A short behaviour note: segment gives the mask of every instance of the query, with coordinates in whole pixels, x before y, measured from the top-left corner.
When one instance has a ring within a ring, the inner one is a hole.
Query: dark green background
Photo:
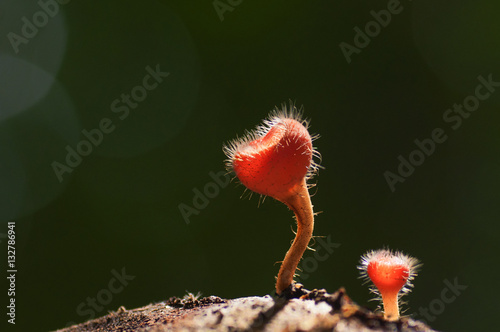
[[[2,112],[12,113],[9,118],[0,118],[1,233],[7,233],[6,221],[16,220],[17,260],[16,324],[7,330],[32,331],[52,330],[88,319],[77,313],[77,306],[108,286],[113,269],[136,277],[96,315],[100,316],[119,307],[134,308],[190,291],[230,298],[272,293],[276,273],[292,238],[292,213],[270,198],[258,207],[258,198],[240,199],[244,187],[231,182],[187,225],[177,207],[182,203],[192,205],[194,187],[201,190],[211,180],[209,173],[223,170],[222,144],[258,124],[275,107],[290,99],[303,106],[305,116],[311,119],[311,132],[322,135],[314,144],[324,157],[313,202],[316,211],[323,211],[316,219],[315,235],[329,236],[340,245],[304,282],[306,288],[325,288],[332,292],[343,285],[356,302],[375,309],[367,288],[358,278],[357,264],[364,251],[385,246],[405,251],[425,263],[411,293],[407,313],[414,313],[440,298],[447,279],[468,286],[431,324],[435,329],[449,331],[487,331],[498,308],[498,261],[500,161],[500,89],[492,94],[456,131],[441,118],[446,110],[473,93],[480,75],[500,81],[499,6],[494,0],[454,3],[442,0],[401,1],[402,10],[348,64],[339,46],[342,41],[353,45],[354,29],[374,20],[369,11],[386,9],[388,1],[243,1],[220,19],[211,1],[106,1],[92,4],[70,1],[16,55],[6,36],[9,31],[20,32],[23,16],[30,18],[40,9],[35,2],[7,1],[1,4]],[[97,128],[102,118],[111,118],[116,127],[60,184],[51,167],[53,160],[64,162],[67,144],[73,147],[82,139],[81,130]],[[383,176],[384,171],[397,172],[399,154],[407,157],[416,147],[413,140],[429,138],[433,129],[442,127],[449,138],[392,193]],[[171,74],[123,121],[109,108],[112,101],[142,82],[147,66],[157,66]],[[7,304],[5,277],[2,278],[2,308]],[[1,239],[2,257],[6,256],[6,237]],[[2,310],[2,325],[8,320]]]

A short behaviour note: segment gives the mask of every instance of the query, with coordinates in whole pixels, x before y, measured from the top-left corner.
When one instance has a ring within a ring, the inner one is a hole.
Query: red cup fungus
[[[361,271],[361,275],[367,282],[370,281],[374,284],[369,290],[376,295],[382,300],[384,309],[384,319],[391,321],[398,320],[400,316],[398,299],[409,292],[413,286],[411,282],[417,274],[417,269],[421,266],[418,260],[397,251],[395,252],[385,249],[370,251],[361,257],[361,265],[357,267]]]
[[[302,120],[301,113],[292,103],[289,108],[284,105],[282,110],[275,109],[264,122],[253,131],[247,132],[243,138],[237,138],[224,146],[224,151],[227,156],[226,165],[228,170],[234,172],[239,181],[247,188],[259,194],[272,197],[288,206],[295,214],[297,222],[297,231],[296,236],[281,266],[276,283],[276,294],[280,294],[293,283],[293,278],[298,264],[312,236],[314,223],[314,215],[308,189],[307,180],[315,174],[320,166],[313,161],[313,156],[319,157],[319,153],[312,147],[312,141],[317,137],[311,137],[308,131],[309,122]]]

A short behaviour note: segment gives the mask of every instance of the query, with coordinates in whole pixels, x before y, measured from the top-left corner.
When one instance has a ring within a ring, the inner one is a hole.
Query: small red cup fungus
[[[319,167],[313,160],[313,156],[319,156],[318,152],[312,146],[313,137],[308,133],[308,122],[302,120],[300,111],[291,103],[289,110],[284,105],[282,110],[275,109],[264,122],[253,131],[246,133],[245,137],[233,140],[224,146],[224,151],[227,156],[226,165],[228,170],[234,172],[239,181],[247,188],[259,194],[273,197],[287,205],[296,214],[297,226],[297,231],[295,239],[286,255],[279,272],[276,284],[276,294],[280,294],[292,284],[294,275],[298,264],[312,236],[314,221],[314,215],[306,181],[315,174]]]
[[[367,282],[370,281],[374,284],[369,290],[382,299],[384,310],[384,319],[391,321],[398,320],[400,316],[399,311],[399,298],[409,292],[413,286],[411,282],[417,274],[417,269],[421,266],[418,260],[397,251],[395,252],[385,249],[370,251],[361,257],[361,265],[357,267],[361,271],[361,275]]]

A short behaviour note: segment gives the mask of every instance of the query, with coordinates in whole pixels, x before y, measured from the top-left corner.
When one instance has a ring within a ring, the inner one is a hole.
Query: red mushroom
[[[303,120],[300,113],[292,103],[289,110],[285,107],[280,111],[276,109],[256,130],[249,132],[242,138],[234,140],[223,147],[228,158],[226,164],[228,170],[233,171],[244,186],[258,194],[270,196],[287,205],[295,214],[297,222],[297,231],[295,239],[286,255],[279,272],[276,284],[276,293],[280,294],[292,284],[296,268],[312,236],[314,223],[314,215],[308,189],[307,181],[317,170],[319,166],[313,161],[313,156],[320,156],[312,145],[313,138],[308,131],[308,122]]]
[[[361,272],[362,277],[366,280],[372,282],[374,286],[369,290],[381,297],[383,303],[385,320],[394,321],[399,319],[399,298],[409,292],[413,286],[411,282],[417,274],[417,269],[421,266],[418,260],[399,252],[395,252],[385,249],[370,251],[361,257],[361,265],[357,267]]]

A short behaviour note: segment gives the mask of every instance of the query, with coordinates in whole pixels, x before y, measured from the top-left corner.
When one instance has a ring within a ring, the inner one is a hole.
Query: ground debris
[[[167,305],[178,308],[190,309],[196,307],[205,306],[211,304],[222,303],[226,302],[226,301],[216,296],[211,296],[207,297],[199,298],[200,294],[196,295],[189,293],[182,298],[174,297],[169,298],[166,302]]]
[[[227,300],[214,296],[202,297],[189,293],[182,298],[171,297],[167,301],[149,305],[142,308],[128,310],[122,307],[106,316],[61,330],[61,332],[100,331],[129,331],[152,332],[179,331],[263,331],[322,331],[347,332],[436,332],[423,323],[406,316],[395,322],[388,322],[381,315],[359,306],[350,299],[343,288],[331,294],[323,289],[306,290],[299,284],[295,284],[278,296],[249,297]]]

